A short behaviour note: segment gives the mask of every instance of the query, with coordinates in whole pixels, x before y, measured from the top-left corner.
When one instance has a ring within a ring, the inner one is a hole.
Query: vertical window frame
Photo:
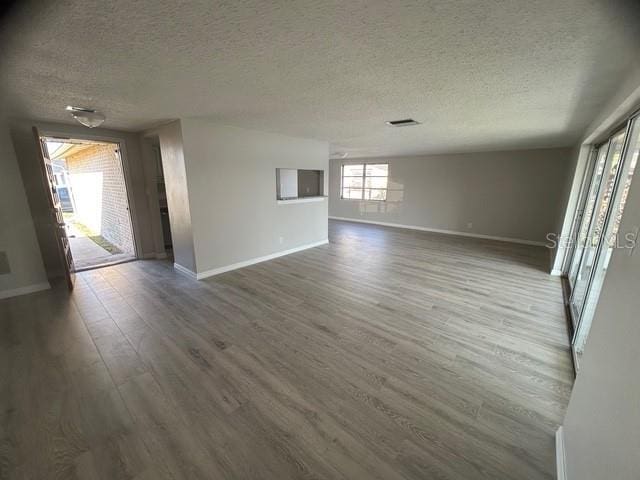
[[[345,200],[373,201],[374,202],[386,202],[388,191],[389,167],[389,163],[374,162],[376,163],[342,163],[341,169],[340,199]],[[344,192],[345,188],[344,184],[345,174],[344,175],[345,166],[359,166],[362,165],[362,176],[357,176],[349,175],[348,178],[361,178],[362,182],[362,187],[354,190],[361,190],[361,198],[344,197]],[[385,165],[387,168],[387,176],[367,176],[367,165]],[[384,188],[378,188],[366,187],[366,178],[386,178],[386,184]],[[380,190],[384,191],[384,199],[379,199],[365,198],[365,190],[376,190],[376,191]]]

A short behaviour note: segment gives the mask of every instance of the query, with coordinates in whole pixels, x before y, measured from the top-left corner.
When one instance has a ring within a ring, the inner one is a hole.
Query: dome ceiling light
[[[90,128],[94,128],[100,126],[104,122],[106,117],[101,113],[95,110],[87,108],[71,106],[67,106],[66,109],[71,115],[75,119],[81,124]]]

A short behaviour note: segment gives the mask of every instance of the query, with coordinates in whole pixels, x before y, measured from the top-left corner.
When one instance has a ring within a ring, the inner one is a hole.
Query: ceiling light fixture
[[[105,120],[105,116],[95,110],[81,107],[67,106],[66,110],[70,112],[71,116],[75,119],[80,123],[90,128],[94,128],[100,126]]]
[[[418,125],[421,123],[413,119],[409,118],[410,119],[406,119],[390,121],[385,122],[387,125],[397,127],[402,127],[407,126]]]

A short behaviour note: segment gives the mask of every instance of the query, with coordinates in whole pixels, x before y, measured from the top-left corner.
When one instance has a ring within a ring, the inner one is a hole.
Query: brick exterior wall
[[[71,179],[71,183],[76,206],[76,218],[82,223],[95,230],[107,240],[126,253],[135,254],[133,235],[129,216],[127,196],[121,159],[116,145],[95,145],[66,158],[67,166]]]

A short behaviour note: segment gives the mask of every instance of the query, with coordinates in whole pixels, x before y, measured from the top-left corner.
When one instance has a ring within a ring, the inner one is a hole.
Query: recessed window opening
[[[276,200],[291,200],[305,198],[319,198],[324,196],[324,170],[319,170],[276,168]]]

